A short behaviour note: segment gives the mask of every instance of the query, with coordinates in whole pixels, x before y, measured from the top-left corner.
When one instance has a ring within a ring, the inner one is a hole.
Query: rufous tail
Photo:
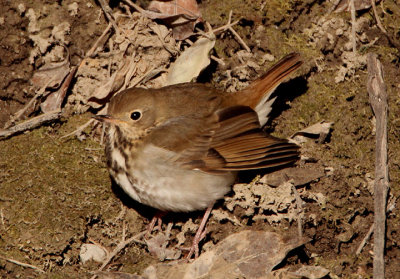
[[[234,102],[238,105],[245,105],[250,107],[255,110],[256,110],[257,105],[265,103],[269,98],[275,89],[294,71],[300,67],[303,62],[300,59],[300,55],[297,53],[291,53],[283,58],[273,66],[263,75],[259,78],[252,82],[248,87],[229,96],[229,98],[235,99],[230,102]]]

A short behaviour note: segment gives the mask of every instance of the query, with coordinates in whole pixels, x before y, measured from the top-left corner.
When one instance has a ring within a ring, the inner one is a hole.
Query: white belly
[[[133,162],[126,163],[124,155],[116,148],[111,153],[111,159],[114,163],[114,167],[109,170],[111,174],[117,182],[128,195],[139,202],[158,209],[166,211],[191,211],[205,209],[213,202],[223,197],[229,190],[235,178],[235,173],[228,172],[223,174],[212,174],[197,170],[191,170],[179,168],[177,164],[170,160],[172,153],[163,149],[150,145],[143,148]],[[121,173],[121,169],[129,170]]]

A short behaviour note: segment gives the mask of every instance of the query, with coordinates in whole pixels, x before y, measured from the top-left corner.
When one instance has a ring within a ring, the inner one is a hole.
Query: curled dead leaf
[[[194,27],[197,22],[201,21],[201,13],[197,4],[196,0],[175,0],[173,1],[152,1],[149,5],[146,14],[149,18],[156,19],[162,19],[168,26],[172,27],[173,31],[173,37],[179,40],[183,40],[187,38],[193,34]]]
[[[147,267],[142,276],[153,278],[164,278],[168,279],[183,278],[226,278],[261,278],[266,276],[272,272],[273,268],[280,264],[289,252],[298,247],[306,243],[307,240],[285,239],[279,234],[271,232],[253,231],[248,230],[237,233],[231,235],[213,247],[191,263],[185,264],[159,264]]]
[[[372,0],[354,0],[354,7],[356,11],[368,9],[372,6],[371,1]],[[334,11],[337,13],[345,11],[349,12],[350,10],[350,0],[340,0],[339,3],[336,4],[336,7]],[[379,0],[377,1],[375,0],[375,2],[380,2]]]
[[[69,57],[64,60],[65,61],[51,63],[43,66],[32,75],[31,81],[32,85],[38,88],[41,88],[47,84],[47,88],[54,89],[59,88],[62,82],[70,71],[70,66]]]
[[[202,70],[210,64],[210,50],[214,47],[215,43],[215,37],[212,33],[208,37],[204,37],[200,38],[191,46],[184,51],[169,68],[169,72],[167,78],[167,85],[182,83],[192,81],[192,79],[197,77]]]
[[[307,138],[318,138],[318,142],[323,142],[329,134],[330,131],[333,124],[333,122],[328,122],[322,121],[318,123],[317,123],[306,128],[293,134],[290,138],[298,144],[303,143],[307,141]]]

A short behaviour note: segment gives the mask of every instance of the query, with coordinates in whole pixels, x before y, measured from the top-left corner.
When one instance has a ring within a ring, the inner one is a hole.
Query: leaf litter
[[[173,18],[171,27],[181,27],[171,32],[165,25],[159,24],[149,18],[149,14],[134,12],[130,15],[118,13],[113,14],[118,29],[123,31],[108,37],[108,47],[100,46],[96,49],[96,55],[84,57],[75,74],[75,82],[64,108],[79,113],[92,109],[103,112],[107,102],[113,95],[126,88],[134,86],[142,86],[148,88],[157,88],[167,85],[183,82],[189,82],[196,78],[202,70],[210,64],[210,52],[214,47],[216,39],[211,29],[208,33],[194,33],[194,24],[201,20],[201,14],[195,9],[186,14],[175,9],[172,13],[170,9],[160,8],[160,1],[153,1],[153,9],[158,10],[160,18]],[[292,185],[299,186],[304,185],[319,178],[321,173],[309,175],[308,170],[304,170],[303,174],[308,174],[308,180],[301,176],[291,178],[293,183],[285,181],[272,185],[268,185],[268,178],[263,178],[250,184],[237,184],[233,186],[233,196],[225,198],[225,207],[232,213],[237,206],[245,209],[245,215],[240,217],[255,221],[264,220],[272,224],[287,220],[291,222],[297,218],[296,200],[292,189]],[[30,21],[29,28],[35,47],[31,54],[31,63],[34,63],[39,56],[44,55],[45,66],[33,76],[33,84],[47,88],[58,88],[70,71],[69,59],[59,62],[48,62],[60,57],[60,47],[49,48],[60,41],[68,46],[65,36],[69,31],[70,26],[64,22],[55,26],[48,37],[43,37],[40,33],[38,18],[32,10],[27,12]],[[231,268],[252,273],[268,271],[272,275],[272,268],[281,262],[289,251],[305,243],[285,245],[282,239],[272,233],[244,232],[229,237],[202,255],[194,264],[207,265],[210,270],[214,268],[210,259],[221,259],[219,254],[236,246],[251,248],[254,242],[260,242],[254,234],[262,238],[278,239],[278,242],[265,242],[266,245],[281,245],[275,254],[270,252],[265,260],[271,264],[266,266],[264,261],[261,267],[263,271],[255,268],[244,259],[238,259],[227,265]],[[185,223],[175,224],[181,231],[176,235],[178,242],[172,245],[170,233],[160,232],[146,242],[149,250],[161,260],[180,258],[180,250],[186,241],[185,233],[194,232],[197,227],[191,219]],[[248,65],[227,72],[228,78],[225,85],[228,91],[238,90],[246,85],[251,76],[249,68],[258,69],[263,62],[257,61],[246,51],[237,52],[237,58]],[[212,216],[218,220],[228,220],[237,225],[241,225],[241,220],[220,209],[215,209]],[[81,246],[82,252],[97,250],[97,254],[88,256],[83,262],[87,259],[103,259],[102,253],[97,246]],[[198,39],[193,43],[177,41],[195,34]],[[319,195],[308,194],[308,198],[321,202],[324,198]],[[263,251],[253,252],[252,257],[265,257],[265,246]],[[51,108],[61,106],[62,100],[51,104]],[[306,196],[304,188],[300,189],[300,195]],[[268,54],[264,60],[274,60]],[[268,104],[272,107],[273,98]],[[232,27],[229,22],[227,29]],[[182,24],[188,25],[182,29]],[[182,76],[182,72],[189,73]],[[60,93],[54,92],[54,96]],[[50,75],[54,78],[49,80]]]

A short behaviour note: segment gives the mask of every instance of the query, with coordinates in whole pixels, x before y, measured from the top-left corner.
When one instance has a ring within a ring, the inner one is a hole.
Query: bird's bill
[[[125,121],[119,120],[121,119],[114,118],[108,115],[96,115],[92,117],[98,121],[107,123],[116,124],[116,125],[120,124]]]

